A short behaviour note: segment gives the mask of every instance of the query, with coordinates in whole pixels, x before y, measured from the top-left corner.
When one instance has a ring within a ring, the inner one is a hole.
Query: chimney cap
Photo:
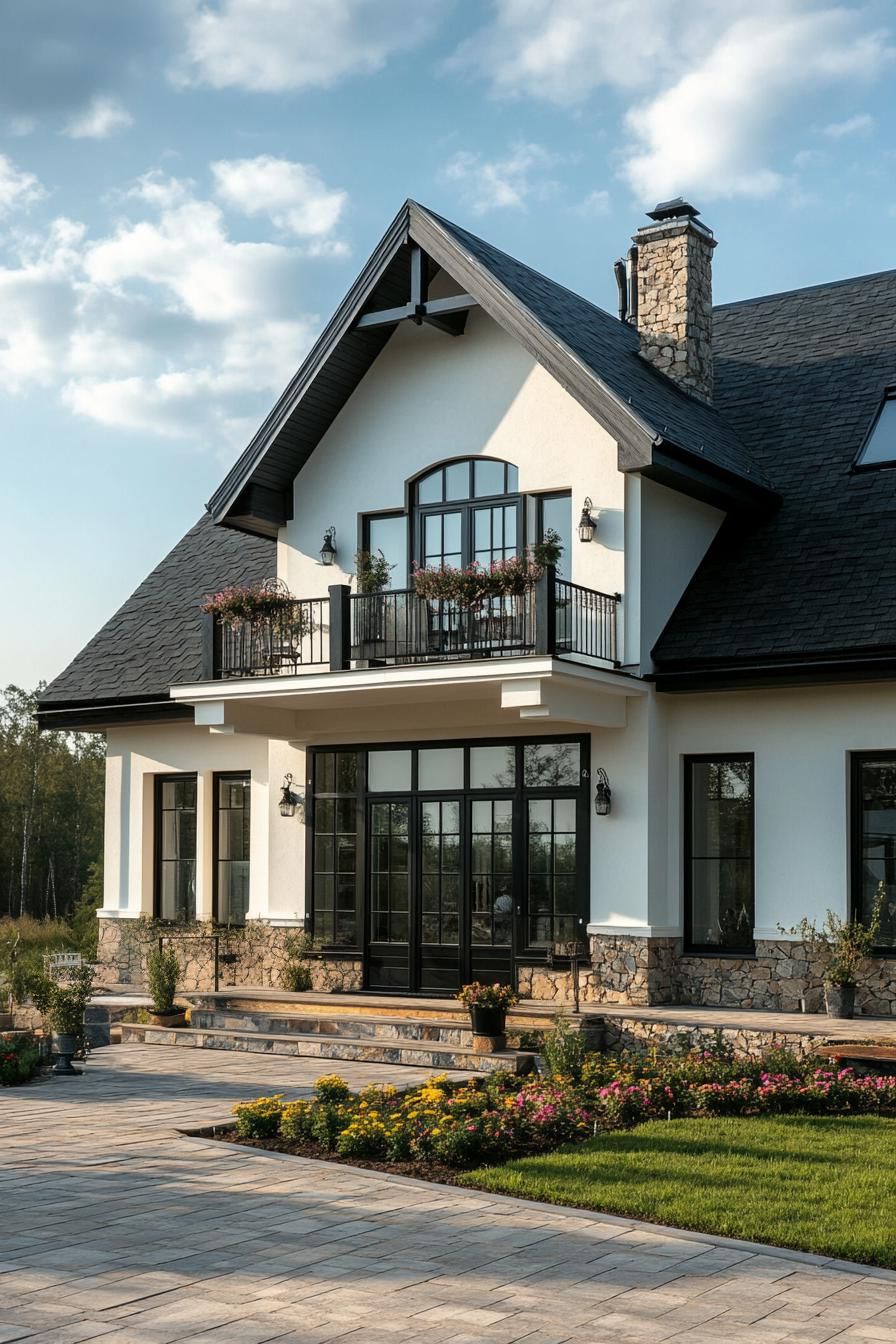
[[[663,221],[669,219],[685,217],[694,218],[700,215],[700,211],[682,198],[678,197],[668,201],[658,203],[652,211],[647,212],[648,217],[656,221]]]

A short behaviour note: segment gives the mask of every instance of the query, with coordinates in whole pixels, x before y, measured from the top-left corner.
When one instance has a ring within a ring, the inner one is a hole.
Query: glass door
[[[458,990],[462,981],[463,965],[462,939],[464,847],[462,840],[462,802],[456,799],[428,799],[419,803],[420,868],[419,883],[419,909],[414,911],[415,923],[419,928],[419,952],[418,983],[421,991],[442,992]]]
[[[408,799],[375,801],[369,804],[369,911],[368,984],[371,989],[408,990],[412,988],[410,956],[410,877],[411,873],[409,824],[410,804]]]
[[[471,980],[511,983],[513,970],[513,938],[514,916],[517,902],[514,867],[514,800],[510,798],[476,798],[470,802],[470,874],[469,959]]]

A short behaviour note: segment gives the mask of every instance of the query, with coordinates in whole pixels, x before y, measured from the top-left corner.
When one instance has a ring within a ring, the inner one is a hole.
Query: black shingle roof
[[[213,525],[207,515],[198,521],[67,667],[40,695],[40,709],[54,709],[64,704],[104,702],[128,703],[156,697],[167,698],[169,686],[202,680],[200,604],[204,596],[234,582],[254,582],[276,574],[276,542]]]
[[[715,406],[710,406],[685,392],[640,356],[637,329],[451,222],[435,215],[431,216],[470,253],[599,378],[627,406],[654,432],[705,461],[762,485],[770,484],[741,436]]]
[[[784,499],[779,510],[751,527],[726,521],[657,644],[653,654],[661,671],[733,661],[743,663],[896,648],[896,470],[853,473],[851,467],[887,386],[896,383],[896,270],[720,307],[714,313],[716,404]]]

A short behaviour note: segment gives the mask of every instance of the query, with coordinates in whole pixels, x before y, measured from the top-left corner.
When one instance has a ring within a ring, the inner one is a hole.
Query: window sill
[[[732,948],[721,949],[716,947],[683,947],[682,958],[689,957],[697,957],[716,960],[734,959],[741,960],[757,960],[757,955],[755,945],[742,949]]]

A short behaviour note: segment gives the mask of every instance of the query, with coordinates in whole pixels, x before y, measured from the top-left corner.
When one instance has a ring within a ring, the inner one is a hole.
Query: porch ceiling
[[[516,725],[527,731],[565,727],[625,727],[627,698],[647,694],[646,684],[628,675],[545,657],[532,657],[419,667],[398,667],[211,682],[171,688],[172,700],[193,706],[195,723],[218,733],[248,733],[299,741],[368,739],[415,735],[432,736],[469,729],[504,732]]]

